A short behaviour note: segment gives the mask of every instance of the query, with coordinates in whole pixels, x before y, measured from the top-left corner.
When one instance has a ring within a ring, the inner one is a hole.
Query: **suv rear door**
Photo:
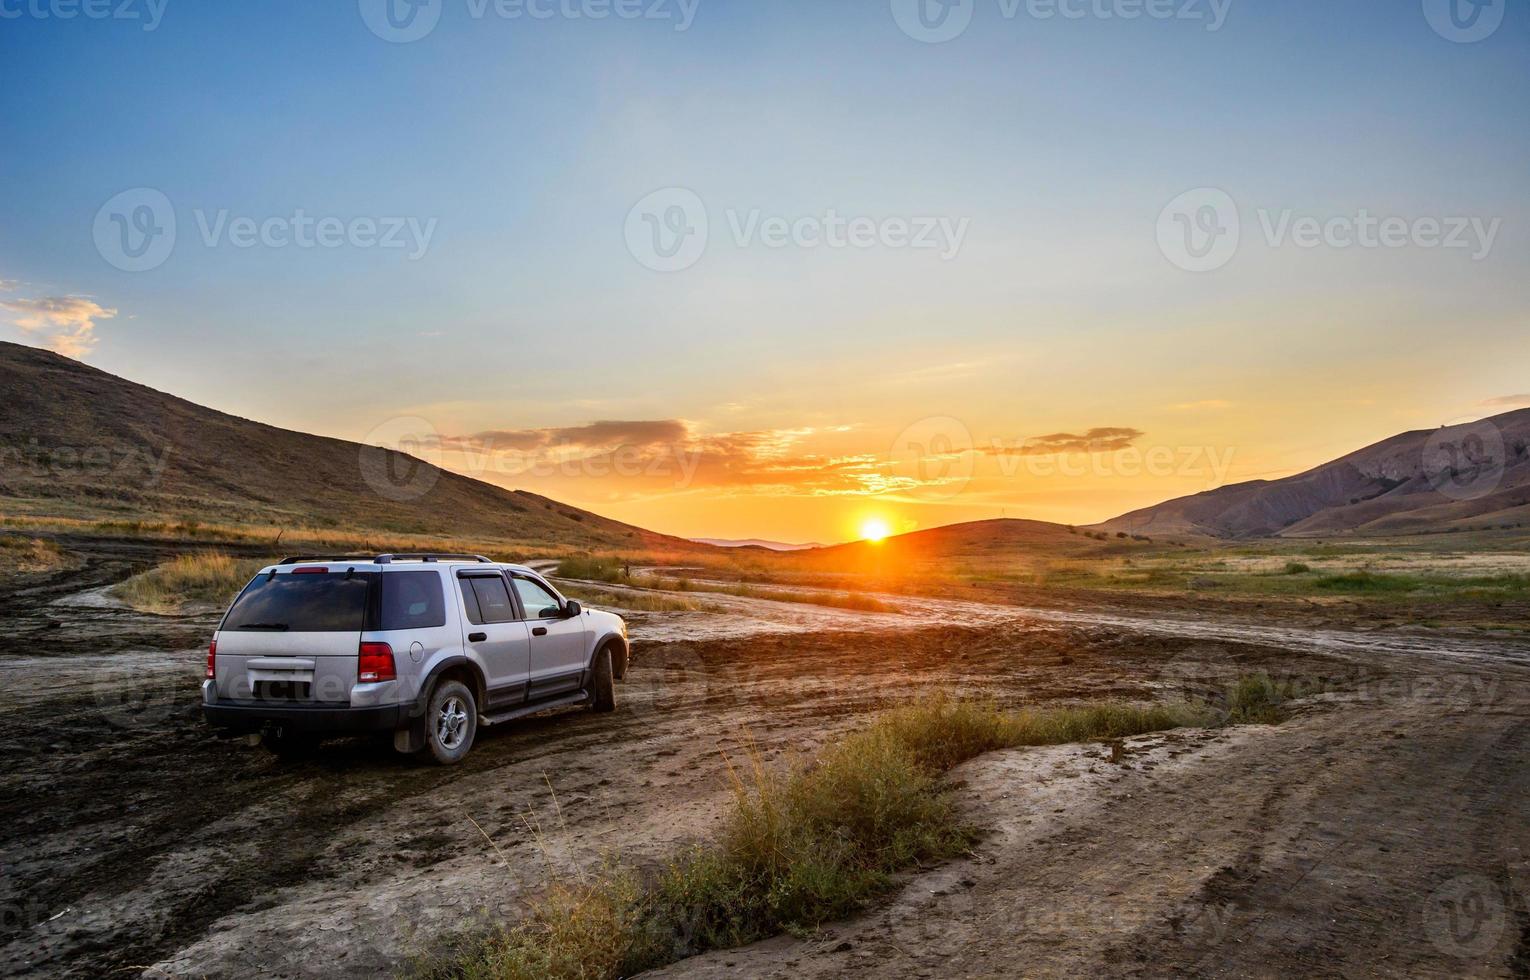
[[[357,673],[358,650],[377,573],[312,566],[264,572],[249,583],[232,604],[217,633],[217,696],[223,699],[348,704]]]
[[[458,580],[465,622],[462,627],[466,647],[473,652],[485,669],[487,686],[487,704],[480,707],[485,715],[514,708],[525,702],[530,661],[530,634],[526,623],[522,622],[508,589],[504,574],[497,570],[458,572]]]

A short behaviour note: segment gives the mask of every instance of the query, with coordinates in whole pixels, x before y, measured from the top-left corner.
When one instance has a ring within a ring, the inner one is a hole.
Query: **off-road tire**
[[[588,705],[591,711],[598,713],[607,713],[615,710],[615,696],[611,646],[604,646],[595,654],[592,673],[592,689]]]
[[[439,765],[453,765],[461,761],[472,747],[478,722],[478,711],[474,694],[468,686],[457,680],[445,680],[435,686],[429,699],[425,719],[425,747],[422,753]]]

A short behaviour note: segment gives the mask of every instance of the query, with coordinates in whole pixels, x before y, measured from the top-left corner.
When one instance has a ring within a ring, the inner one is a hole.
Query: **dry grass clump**
[[[555,883],[522,922],[469,942],[419,967],[420,976],[460,978],[616,978],[664,965],[707,950],[738,946],[787,931],[800,934],[855,913],[893,887],[895,873],[966,852],[976,835],[956,818],[954,799],[941,777],[959,763],[994,749],[1121,737],[1216,720],[1218,714],[1200,704],[1142,706],[1117,703],[1015,711],[940,695],[883,713],[865,729],[836,740],[812,762],[783,772],[770,769],[752,752],[746,771],[733,773],[733,805],[717,838],[670,860],[645,886],[630,872],[616,869],[588,879]]]
[[[112,594],[136,610],[156,614],[175,614],[191,603],[228,603],[266,562],[259,560],[239,560],[218,552],[201,552],[178,556],[146,572],[140,573],[113,587]]]
[[[64,552],[54,543],[43,539],[6,535],[0,535],[0,576],[10,575],[31,574],[50,571],[63,567],[67,562]]]

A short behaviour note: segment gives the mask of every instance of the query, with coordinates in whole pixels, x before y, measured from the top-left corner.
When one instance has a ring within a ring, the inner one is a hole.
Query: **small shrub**
[[[1287,702],[1302,695],[1301,685],[1296,682],[1277,682],[1262,674],[1239,679],[1229,688],[1226,695],[1227,705],[1225,724],[1278,724],[1288,716]]]
[[[1305,563],[1296,561],[1290,561],[1285,565],[1284,574],[1289,575],[1296,575],[1307,574],[1313,571],[1311,566]]]

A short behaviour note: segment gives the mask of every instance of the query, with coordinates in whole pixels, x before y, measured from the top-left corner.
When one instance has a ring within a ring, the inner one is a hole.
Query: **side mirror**
[[[564,608],[564,614],[571,618],[580,616],[583,610],[581,604],[575,600],[568,600]]]

